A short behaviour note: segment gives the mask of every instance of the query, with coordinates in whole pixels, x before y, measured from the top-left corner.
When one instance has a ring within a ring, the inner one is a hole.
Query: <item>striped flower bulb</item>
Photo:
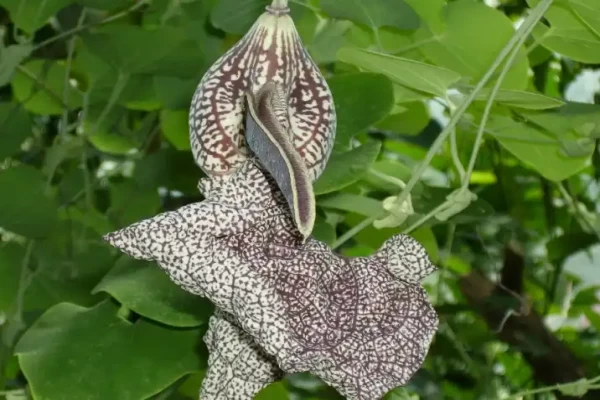
[[[314,221],[314,205],[312,184],[324,170],[334,142],[336,117],[332,95],[323,76],[303,45],[290,15],[287,0],[274,0],[242,39],[216,62],[203,77],[193,98],[189,116],[191,145],[196,162],[208,176],[230,175],[237,170],[248,157],[256,156],[274,177],[289,202],[299,229],[306,237]],[[256,135],[253,148],[246,139],[247,119],[269,118],[274,116],[277,123],[264,124],[256,121],[261,129],[271,130]],[[263,93],[263,112],[249,113],[249,103],[257,105],[256,95]],[[263,146],[262,140],[271,140],[270,146]]]

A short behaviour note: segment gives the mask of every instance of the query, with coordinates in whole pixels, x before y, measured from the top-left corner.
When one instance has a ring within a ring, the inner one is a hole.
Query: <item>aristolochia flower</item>
[[[190,136],[193,153],[197,163],[208,176],[229,175],[241,166],[252,151],[276,179],[292,210],[296,226],[305,237],[309,235],[314,223],[315,208],[311,182],[317,179],[324,169],[334,143],[336,118],[332,95],[322,75],[303,45],[290,16],[286,0],[274,0],[244,37],[215,63],[204,76],[195,93],[190,111]],[[245,118],[250,107],[257,122],[262,121],[268,137],[259,137],[252,143],[247,143],[245,135]],[[264,86],[268,95],[255,97]],[[271,140],[268,146],[263,145],[264,138]],[[245,104],[247,100],[255,99],[252,105]]]
[[[275,182],[252,160],[247,160],[228,178],[204,178],[199,186],[207,200],[147,219],[105,237],[110,243],[133,257],[156,261],[176,283],[186,290],[209,298],[218,308],[205,339],[210,352],[209,369],[202,391],[202,399],[251,399],[260,389],[281,376],[282,372],[292,373],[310,371],[332,385],[349,399],[371,400],[379,398],[392,388],[406,383],[422,363],[438,325],[436,314],[420,284],[421,280],[434,270],[422,246],[405,234],[394,236],[372,257],[350,258],[339,256],[324,244],[309,237],[306,241],[296,230],[287,204]]]

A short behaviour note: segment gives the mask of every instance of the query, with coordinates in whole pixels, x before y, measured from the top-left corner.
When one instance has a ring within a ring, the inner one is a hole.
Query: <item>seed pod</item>
[[[274,82],[280,86],[285,107],[275,111],[280,124],[290,137],[291,142],[307,169],[310,180],[315,181],[324,169],[334,141],[336,119],[332,95],[323,77],[302,43],[287,8],[287,0],[274,0],[243,38],[211,67],[200,82],[193,99],[190,114],[190,130],[192,150],[197,163],[206,174],[210,176],[233,173],[249,155],[244,136],[245,93],[255,93],[268,82]]]

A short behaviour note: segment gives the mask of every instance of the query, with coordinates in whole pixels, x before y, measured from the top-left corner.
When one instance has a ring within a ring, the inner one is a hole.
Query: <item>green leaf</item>
[[[573,132],[582,137],[586,137],[596,139],[600,139],[600,105],[595,104],[573,103],[569,102],[563,106],[550,112],[539,113],[527,112],[520,112],[519,114],[528,121],[542,127],[547,130],[556,134],[559,138],[563,135]]]
[[[0,198],[0,227],[24,236],[35,238],[39,238],[49,235],[55,226],[58,217],[56,201],[45,194],[44,189],[46,184],[44,176],[37,170],[29,166],[21,165],[0,172],[0,193],[4,193]]]
[[[522,112],[519,114],[530,123],[539,127],[555,137],[557,141],[562,147],[562,151],[565,155],[573,157],[586,157],[593,151],[595,139],[600,138],[600,106],[591,104],[573,103],[569,103],[564,106],[550,112],[539,113],[527,112]]]
[[[345,42],[346,38],[345,39],[346,32],[354,25],[350,22],[346,21],[342,21],[328,20],[324,27],[319,30],[317,34],[307,47],[312,57],[317,64],[326,63],[334,63],[336,60],[336,54]]]
[[[433,264],[439,262],[440,258],[440,252],[436,238],[431,228],[422,227],[415,231],[410,234],[413,238],[423,245],[427,251],[427,253]]]
[[[74,1],[72,0],[46,0],[42,1],[24,0],[0,0],[0,6],[4,6],[9,11],[11,20],[21,29],[27,33],[31,34],[41,27],[58,11]]]
[[[184,151],[191,149],[189,134],[189,120],[188,116],[189,114],[188,110],[179,110],[175,111],[167,110],[163,110],[160,114],[160,123],[163,134],[176,149]]]
[[[130,138],[116,134],[110,133],[96,133],[88,137],[89,142],[100,151],[110,154],[120,155],[124,155],[129,153],[137,148],[136,143]]]
[[[353,136],[365,130],[388,115],[392,109],[394,102],[394,97],[392,85],[389,79],[383,75],[370,73],[341,74],[332,78],[327,82],[333,94],[337,115],[337,124],[336,141],[344,146],[348,145]]]
[[[21,272],[22,262],[25,256],[25,248],[15,243],[4,243],[0,248],[0,275],[3,279],[0,279],[0,315],[5,314],[9,314],[13,309],[16,304],[16,300],[18,291]]]
[[[153,84],[154,90],[159,101],[163,104],[165,108],[177,110],[186,108],[190,106],[194,92],[198,83],[198,79],[183,79],[175,77],[163,76],[153,76]]]
[[[336,193],[331,195],[319,197],[318,200],[318,205],[324,208],[339,210],[356,213],[364,216],[373,217],[381,215],[384,212],[381,201],[363,196],[346,193]]]
[[[311,235],[316,239],[330,245],[335,241],[336,235],[335,228],[331,225],[321,216],[316,216],[315,223]]]
[[[430,96],[423,92],[418,91],[407,87],[400,84],[394,83],[394,95],[396,103],[400,104],[418,101],[427,100]]]
[[[584,311],[584,313],[587,319],[597,332],[600,332],[600,316],[597,312],[592,309],[589,309]],[[596,300],[596,296],[594,296],[594,300]]]
[[[83,151],[84,151],[83,144],[84,146],[83,138],[79,136],[67,136],[61,140],[54,142],[51,147],[47,148],[44,160],[44,166],[43,170],[44,174],[49,175],[53,174],[56,170],[63,162],[77,158],[80,158]]]
[[[582,378],[577,381],[565,384],[558,385],[558,390],[563,394],[570,397],[583,397],[590,389],[590,385],[586,378]]]
[[[24,311],[43,311],[52,306],[62,302],[69,302],[84,306],[91,306],[102,300],[102,296],[93,295],[92,290],[100,279],[105,275],[112,264],[113,257],[111,248],[105,243],[98,241],[87,240],[83,243],[82,236],[89,236],[96,238],[96,234],[91,231],[86,235],[86,231],[74,220],[60,223],[60,229],[56,229],[51,237],[42,242],[36,242],[33,247],[35,261],[32,264],[33,275],[30,283],[24,293]],[[64,243],[69,240],[75,232],[78,236],[78,240],[70,242],[72,249],[68,255],[64,250]]]
[[[213,25],[218,28],[226,32],[238,35],[243,35],[248,31],[260,15],[265,12],[265,7],[270,4],[273,0],[220,0],[212,10],[210,17]],[[300,5],[290,2],[291,15],[293,20],[297,22],[304,11],[302,5]]]
[[[428,30],[437,33],[442,33],[445,24],[443,18],[443,9],[446,4],[446,0],[404,0],[407,4],[411,6],[421,19],[426,25]]]
[[[574,10],[580,12],[584,10],[581,6],[572,9],[566,1],[562,1],[552,5],[544,15],[545,19],[550,22],[550,28],[540,23],[536,27],[533,32],[533,36],[542,45],[550,50],[573,59],[573,60],[585,63],[600,63],[600,36],[590,28],[595,25],[596,13],[589,13],[585,12],[585,17],[580,17]],[[541,0],[527,0],[528,4],[532,7],[536,5]],[[592,22],[591,26],[588,24]]]
[[[563,106],[565,103],[561,100],[533,92],[513,90],[500,90],[493,101],[517,108],[535,110],[542,110],[555,108]],[[478,101],[487,101],[492,90],[485,88],[479,92],[475,100]]]
[[[413,31],[402,31],[392,28],[384,28],[374,31],[368,27],[361,25],[353,25],[346,35],[346,44],[349,48],[355,46],[367,50],[377,51],[387,54],[398,54],[410,59],[417,59],[422,58],[415,43],[412,39],[413,35]]]
[[[449,87],[460,80],[460,75],[450,70],[432,65],[408,59],[359,49],[349,48],[343,48],[338,53],[338,59],[344,62],[355,65],[363,69],[373,72],[382,73],[398,84],[408,88],[438,96],[444,97]]]
[[[33,60],[23,65],[21,70],[17,71],[12,80],[12,86],[16,99],[22,103],[26,109],[36,114],[47,115],[57,115],[62,114],[63,110],[62,101],[65,84],[66,69],[64,65],[53,61]],[[82,106],[82,95],[80,91],[74,87],[67,81],[67,85],[69,85],[69,95],[66,103],[70,109]]]
[[[83,37],[86,48],[97,57],[107,62],[118,71],[129,74],[152,74],[185,78],[196,78],[199,72],[204,66],[204,57],[201,49],[195,41],[187,38],[184,30],[168,26],[153,30],[144,29],[133,25],[109,25]]]
[[[406,389],[402,388],[397,388],[393,390],[389,392],[388,392],[384,398],[384,400],[419,400],[419,396],[415,394],[410,394]]]
[[[21,105],[14,103],[5,103],[0,103],[0,161],[17,153],[20,149],[22,144],[28,137],[32,135],[32,122],[28,113],[23,109]]]
[[[320,0],[321,9],[325,13],[334,18],[347,19],[370,27],[374,30],[386,26],[406,30],[410,30],[417,29],[420,24],[418,15],[404,0],[371,0],[368,3],[360,0],[348,0],[343,2],[336,0]]]
[[[125,8],[131,5],[131,0],[76,0],[76,2],[84,6],[104,10],[113,10],[121,8]]]
[[[413,102],[401,105],[406,108],[402,112],[393,114],[376,124],[377,128],[384,131],[391,131],[398,134],[415,136],[422,132],[427,126],[430,120],[429,112],[426,106],[423,102]]]
[[[562,264],[567,258],[575,253],[584,251],[593,245],[597,243],[598,239],[595,235],[582,232],[578,233],[570,233],[561,235],[550,240],[546,243],[546,250],[548,255],[548,259],[554,264]]]
[[[99,235],[103,235],[116,229],[107,218],[105,214],[101,213],[95,209],[82,209],[78,207],[68,207],[68,215],[73,221],[78,222],[97,233]]]
[[[426,57],[437,65],[453,70],[470,79],[471,83],[478,82],[490,67],[498,54],[514,34],[514,28],[509,18],[499,11],[481,3],[468,0],[460,0],[450,3],[445,7],[444,14],[445,30],[440,34],[435,34],[421,29],[415,36],[417,41],[424,43],[420,48]],[[516,62],[511,68],[503,82],[502,88],[523,90],[526,86],[528,81],[528,60],[524,50],[521,50]],[[482,32],[493,32],[493,34],[482,34]]]
[[[381,149],[381,143],[376,141],[370,141],[361,146],[344,153],[338,153],[332,155],[325,170],[318,180],[314,183],[314,191],[315,195],[329,193],[343,188],[357,181],[368,169],[376,159]]]
[[[33,397],[37,399],[88,400],[103,400],[107,399],[136,400],[147,398],[163,390],[178,379],[199,369],[204,364],[197,351],[200,334],[199,330],[171,330],[140,319],[133,325],[117,316],[118,309],[109,301],[88,309],[68,303],[61,303],[43,314],[18,342],[16,350],[22,370],[27,379]]]
[[[226,32],[241,35],[245,34],[250,28],[261,14],[265,11],[265,7],[270,3],[266,0],[220,0],[211,12],[211,21],[214,26]]]
[[[202,172],[198,169],[191,152],[181,152],[176,150],[171,147],[167,147],[157,153],[149,155],[137,161],[133,174],[134,179],[140,188],[158,190],[161,186],[171,190],[176,190],[186,194],[197,196],[198,192],[197,187],[198,179],[203,176]]]
[[[375,162],[372,167],[373,170],[392,178],[398,179],[404,182],[408,182],[411,178],[412,172],[411,168],[397,161],[388,159],[382,159],[382,160]],[[383,190],[395,195],[402,189],[397,182],[375,174],[368,174],[363,177],[363,181],[372,186],[376,190]],[[420,193],[424,186],[418,181],[411,193],[416,194]]]
[[[584,23],[587,27],[595,33],[600,41],[600,7],[598,7],[598,2],[595,0],[568,0],[569,3],[572,9],[576,14]]]
[[[1,87],[9,83],[21,62],[29,56],[33,50],[33,46],[30,44],[19,44],[6,47],[0,46],[0,87]]]
[[[289,394],[287,389],[285,385],[281,382],[276,382],[269,385],[263,389],[256,395],[255,400],[285,400],[289,399]]]
[[[576,174],[585,167],[593,151],[593,147],[585,157],[568,157],[561,152],[562,147],[560,142],[532,126],[514,121],[510,117],[500,116],[493,116],[488,123],[486,130],[493,135],[500,144],[525,164],[536,170],[547,179],[554,181],[560,181]],[[566,141],[578,140],[576,135],[570,134],[560,139]]]
[[[108,293],[126,307],[147,318],[175,327],[193,327],[206,324],[213,310],[212,304],[205,299],[191,294],[180,288],[168,278],[167,274],[154,263],[136,260],[123,255],[111,271],[102,280],[92,292],[97,293],[101,291]]]
[[[118,184],[114,184],[110,187],[111,201],[111,207],[108,212],[110,218],[114,218],[117,222],[117,226],[125,226],[153,216],[160,207],[160,197],[157,189],[153,188],[144,189],[140,188],[132,181],[126,181]]]

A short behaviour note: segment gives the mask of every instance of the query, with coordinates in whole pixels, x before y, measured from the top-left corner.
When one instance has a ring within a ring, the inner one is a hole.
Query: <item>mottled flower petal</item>
[[[283,371],[278,367],[273,358],[265,354],[263,350],[253,341],[252,337],[236,325],[234,318],[221,310],[217,309],[209,322],[209,328],[204,338],[209,351],[209,368],[202,383],[200,398],[204,400],[219,400],[252,399],[258,392],[269,384],[283,378]]]
[[[216,179],[200,185],[209,195],[205,202],[186,206],[177,211],[178,219],[167,213],[137,224],[135,234],[127,228],[108,236],[112,244],[136,254],[150,254],[175,282],[190,292],[206,296],[231,317],[231,321],[245,332],[287,373],[310,371],[332,385],[350,400],[370,400],[379,398],[392,388],[405,384],[422,364],[438,324],[437,316],[419,282],[434,269],[422,247],[414,240],[402,234],[391,238],[380,251],[370,257],[348,258],[337,255],[326,245],[310,238],[305,241],[297,231],[285,200],[273,179],[251,159],[227,179]],[[234,362],[231,354],[222,354],[212,358],[217,369],[226,368],[228,376],[249,377],[256,368],[256,358],[249,357],[247,363]],[[223,329],[217,338],[228,343],[239,343],[239,331]],[[207,338],[209,346],[220,351],[229,347],[218,347],[214,335]],[[266,371],[254,383],[267,383]],[[172,231],[177,231],[176,239],[172,241]]]

